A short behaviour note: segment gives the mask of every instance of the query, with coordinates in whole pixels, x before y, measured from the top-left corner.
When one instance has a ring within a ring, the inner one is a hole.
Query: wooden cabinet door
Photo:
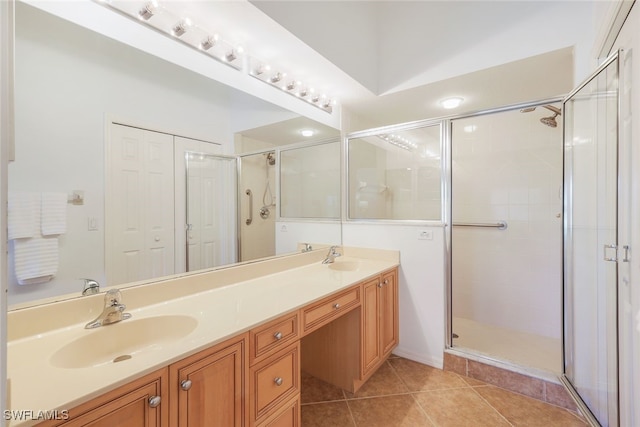
[[[182,360],[170,366],[170,374],[172,414],[172,426],[187,427],[240,427],[245,425],[246,417],[246,406],[244,398],[246,394],[246,369],[248,365],[247,334],[243,334],[240,339],[236,338]]]
[[[398,297],[397,274],[397,270],[383,275],[380,290],[380,329],[381,351],[382,356],[392,351],[399,341],[398,314]]]
[[[377,365],[381,357],[380,348],[380,336],[379,332],[380,328],[380,291],[379,293],[380,278],[375,278],[363,284],[362,319],[361,318],[362,337],[362,373],[366,375],[369,371]]]
[[[168,416],[167,370],[163,369],[118,388],[69,411],[69,421],[61,422],[50,421],[39,424],[39,426],[52,426],[77,427],[85,426],[98,427],[169,427]]]

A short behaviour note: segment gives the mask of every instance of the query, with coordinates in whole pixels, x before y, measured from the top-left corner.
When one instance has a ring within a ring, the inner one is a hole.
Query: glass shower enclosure
[[[628,261],[628,247],[618,247],[618,162],[619,104],[618,87],[619,69],[617,52],[605,62],[594,75],[567,97],[564,102],[565,124],[564,147],[565,188],[564,301],[564,371],[563,380],[579,403],[583,413],[595,423],[605,426],[619,425],[618,403],[618,272],[623,263]]]

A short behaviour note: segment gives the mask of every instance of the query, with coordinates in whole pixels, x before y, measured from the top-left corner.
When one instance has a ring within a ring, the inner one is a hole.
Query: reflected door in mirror
[[[109,145],[106,229],[107,255],[106,277],[109,286],[167,275],[174,273],[174,190],[173,167],[173,136],[126,126],[112,124]]]

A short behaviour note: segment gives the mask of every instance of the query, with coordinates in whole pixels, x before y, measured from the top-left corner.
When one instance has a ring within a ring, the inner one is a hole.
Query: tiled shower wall
[[[452,187],[452,210],[453,222],[492,223],[505,220],[508,224],[506,231],[490,228],[454,227],[452,243],[453,257],[453,312],[455,333],[455,317],[461,317],[492,325],[560,339],[562,328],[561,318],[562,200],[562,139],[561,116],[557,128],[547,127],[538,120],[553,113],[539,106],[534,112],[511,111],[453,121],[452,141],[453,176]]]

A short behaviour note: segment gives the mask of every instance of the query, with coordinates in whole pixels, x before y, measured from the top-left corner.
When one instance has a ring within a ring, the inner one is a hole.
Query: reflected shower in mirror
[[[318,249],[322,246],[331,246],[333,242],[341,242],[341,172],[341,147],[339,139],[313,145],[285,147],[280,152],[280,183],[279,220],[276,226],[276,251],[280,253],[303,249],[307,243],[313,248]]]
[[[435,124],[422,127],[371,134],[360,136],[355,135],[348,140],[348,205],[348,219],[426,220],[440,221],[442,217],[441,188],[442,177],[441,142],[441,124]]]
[[[234,157],[250,145],[249,139],[279,141],[266,147],[301,141],[296,114],[251,96],[196,73],[56,17],[26,3],[16,2],[15,90],[16,160],[9,165],[9,193],[37,197],[41,202],[27,201],[26,205],[37,204],[41,215],[47,198],[47,213],[66,220],[52,234],[44,236],[38,244],[51,264],[29,261],[43,281],[39,284],[17,278],[15,264],[16,237],[9,244],[9,303],[15,307],[80,296],[85,278],[96,280],[103,287],[183,273],[214,264],[237,261],[237,244],[232,244],[238,218],[229,209],[237,205],[233,201],[198,207],[191,203],[187,219],[186,193],[187,183],[185,152]],[[106,158],[115,154],[112,142],[114,124],[154,134],[146,144],[136,144],[126,137],[121,152],[125,159],[164,156],[165,181],[148,165],[136,168],[121,167],[119,188],[109,177],[114,170]],[[115,217],[125,229],[141,229],[148,225],[148,215],[162,212],[165,230],[154,229],[138,235],[138,246],[151,248],[144,257],[167,256],[140,275],[129,275],[139,265],[123,245],[114,253],[111,229]],[[218,221],[217,249],[193,236],[187,269],[187,224],[195,225],[194,212],[199,212],[199,221]],[[227,193],[234,193],[233,197],[213,195],[200,188],[201,197],[222,197],[235,200],[238,190],[235,181],[224,179],[213,185]],[[108,265],[125,269],[125,276],[111,279]],[[164,195],[182,202],[169,205],[155,197],[148,199],[151,194]],[[208,178],[191,174],[190,190],[196,191],[196,178],[202,185]],[[131,192],[143,182],[137,178],[146,174],[148,183]],[[124,205],[132,209],[122,215]],[[314,125],[304,118],[306,127]],[[270,187],[275,190],[275,176]],[[247,137],[238,137],[247,130]]]

